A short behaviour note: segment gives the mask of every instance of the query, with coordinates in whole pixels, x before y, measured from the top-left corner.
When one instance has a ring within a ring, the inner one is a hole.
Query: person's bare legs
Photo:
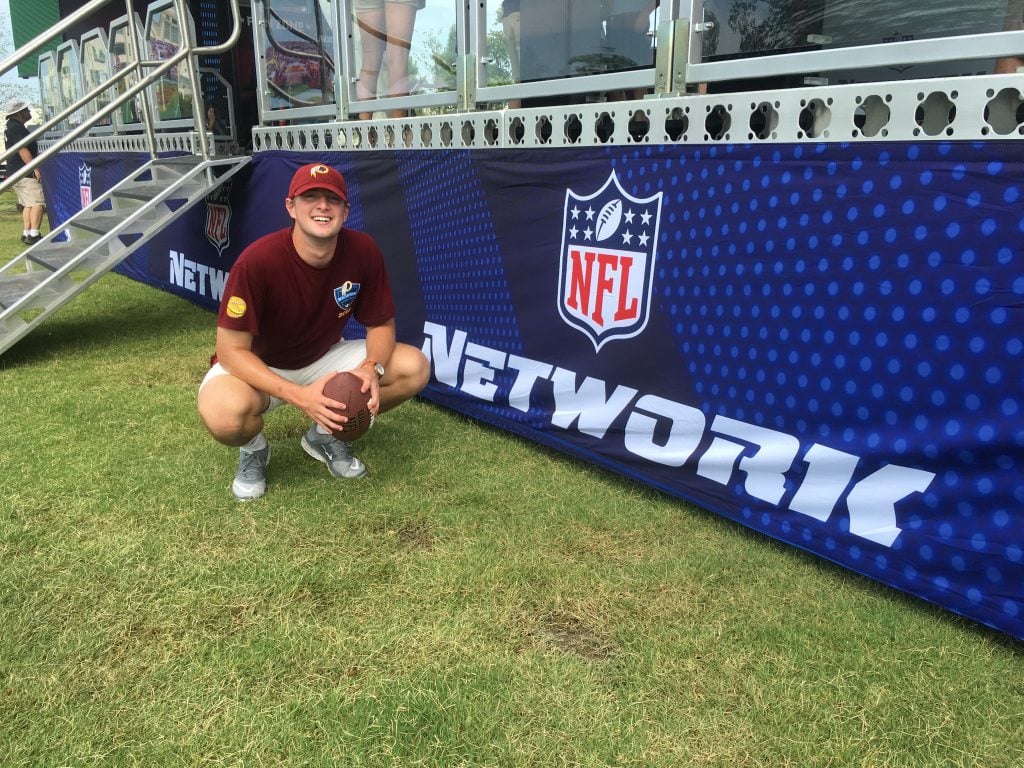
[[[385,51],[385,60],[388,72],[388,86],[387,95],[392,96],[408,95],[410,88],[408,73],[408,63],[411,47],[411,42],[417,10],[414,4],[387,2],[385,6],[387,39],[387,45]],[[388,114],[392,117],[403,117],[408,115],[407,110],[393,110]]]
[[[380,70],[384,54],[386,37],[385,16],[383,9],[362,11],[357,14],[357,23],[360,31],[361,53],[360,72],[356,87],[356,99],[370,99],[376,97]],[[368,120],[372,115],[372,111],[359,113],[359,119]]]
[[[41,224],[44,210],[44,206],[32,206],[24,210],[28,212],[29,228],[32,231],[39,231]]]
[[[1018,72],[1019,68],[1024,67],[1024,59],[1017,57],[1005,57],[997,60],[994,69],[994,74],[1014,74]]]
[[[261,432],[263,425],[263,414],[269,403],[269,398],[243,381],[231,375],[222,375],[209,379],[198,394],[198,408],[201,419],[213,438],[224,445],[236,447],[243,446]]]
[[[208,380],[198,394],[198,410],[203,423],[214,438],[223,444],[236,447],[244,445],[257,435],[263,428],[263,414],[269,404],[269,397],[233,375],[221,375]],[[419,393],[428,383],[430,372],[429,362],[421,350],[408,344],[398,343],[388,361],[385,374],[380,383],[380,413],[392,409]]]

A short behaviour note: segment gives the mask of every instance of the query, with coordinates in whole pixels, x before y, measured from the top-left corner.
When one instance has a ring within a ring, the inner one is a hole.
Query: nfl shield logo
[[[206,197],[207,210],[206,225],[206,236],[208,240],[218,251],[219,255],[223,254],[223,250],[230,244],[230,221],[231,217],[230,194],[232,181],[228,180]]]
[[[92,171],[91,167],[83,162],[79,167],[78,172],[80,191],[80,200],[82,209],[87,208],[92,202],[92,196],[91,177]]]
[[[560,263],[558,309],[564,321],[590,338],[597,353],[609,340],[631,338],[641,333],[648,322],[661,210],[662,192],[647,198],[637,198],[625,193],[613,171],[603,186],[591,195],[579,195],[571,189],[566,190]]]

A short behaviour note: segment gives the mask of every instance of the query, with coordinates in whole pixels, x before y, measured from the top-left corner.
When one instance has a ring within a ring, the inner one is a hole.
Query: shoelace
[[[239,472],[245,480],[256,480],[260,479],[265,469],[265,464],[262,453],[242,451],[241,453],[242,457]]]
[[[332,439],[322,444],[325,451],[333,461],[340,459],[347,461],[352,461],[352,456],[351,451],[348,445],[340,440]]]

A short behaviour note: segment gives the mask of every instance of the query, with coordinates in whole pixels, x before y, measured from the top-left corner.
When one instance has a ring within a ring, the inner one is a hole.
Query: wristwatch
[[[382,364],[371,359],[367,359],[363,365],[368,365],[373,369],[379,381],[385,374],[385,370]]]

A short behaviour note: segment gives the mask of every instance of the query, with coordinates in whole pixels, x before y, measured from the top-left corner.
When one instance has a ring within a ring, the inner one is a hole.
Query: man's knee
[[[207,381],[199,392],[197,405],[200,417],[210,434],[219,442],[232,446],[243,445],[258,433],[262,427],[262,413],[266,406],[266,397],[235,377],[223,375]]]
[[[430,365],[426,357],[420,349],[407,345],[401,345],[397,348],[403,352],[400,364],[400,373],[406,381],[410,397],[420,392],[428,384],[430,373]]]
[[[260,430],[259,425],[233,414],[228,414],[221,412],[212,412],[204,411],[201,407],[200,416],[204,425],[215,440],[225,445],[240,447],[250,441]]]
[[[398,344],[395,349],[388,363],[386,377],[382,383],[381,396],[381,411],[393,408],[418,394],[428,384],[430,373],[429,362],[423,353],[417,348],[404,344]]]

